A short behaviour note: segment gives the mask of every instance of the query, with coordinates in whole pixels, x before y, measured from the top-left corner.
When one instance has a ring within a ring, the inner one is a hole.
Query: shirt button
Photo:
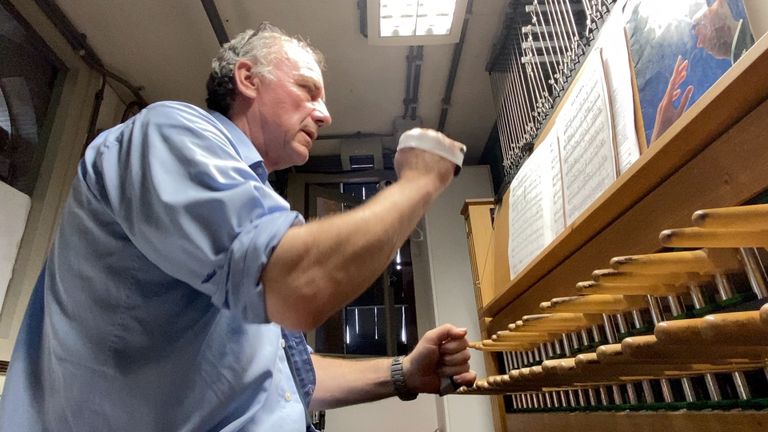
[[[286,343],[284,339],[281,339],[280,342],[280,346],[281,348],[285,348],[286,347]]]
[[[286,392],[284,397],[286,401],[290,402],[292,400],[292,396],[290,392]]]

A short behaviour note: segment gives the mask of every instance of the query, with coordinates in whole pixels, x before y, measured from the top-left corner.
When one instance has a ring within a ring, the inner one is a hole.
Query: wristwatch
[[[392,359],[390,370],[391,378],[397,397],[404,401],[410,401],[416,399],[419,394],[408,389],[404,372],[403,363],[404,356],[397,356]]]

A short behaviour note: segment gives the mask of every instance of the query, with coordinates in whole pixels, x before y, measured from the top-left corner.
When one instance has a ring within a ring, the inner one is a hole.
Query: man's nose
[[[324,101],[319,98],[314,104],[314,109],[311,115],[313,122],[319,127],[330,125],[332,122],[332,118],[326,105]]]

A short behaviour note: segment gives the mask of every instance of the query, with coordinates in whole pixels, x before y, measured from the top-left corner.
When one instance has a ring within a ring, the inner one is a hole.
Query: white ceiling
[[[359,31],[359,13],[356,0],[217,0],[216,4],[230,38],[248,28],[256,28],[261,21],[268,21],[289,33],[303,36],[326,55],[325,80],[328,104],[334,120],[332,125],[322,130],[321,134],[347,134],[356,132],[391,133],[394,117],[403,115],[404,107],[407,47],[371,46]],[[109,68],[134,84],[145,88],[144,95],[149,102],[172,99],[188,101],[204,107],[205,83],[212,58],[219,47],[200,0],[123,0],[117,1],[55,0]],[[468,145],[467,163],[476,163],[495,120],[489,77],[484,69],[496,34],[500,32],[507,0],[475,0],[470,18],[444,133]],[[426,127],[437,127],[454,45],[425,46],[420,82],[418,112]]]

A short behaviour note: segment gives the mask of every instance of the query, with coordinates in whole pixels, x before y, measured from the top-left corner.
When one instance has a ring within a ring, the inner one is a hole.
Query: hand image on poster
[[[646,140],[649,145],[660,136],[708,89],[736,62],[754,42],[744,9],[743,0],[679,0],[672,2],[664,0],[631,0],[624,10],[637,81]]]
[[[688,107],[690,99],[694,89],[690,84],[680,98],[681,92],[680,87],[687,76],[688,61],[678,57],[667,89],[657,109],[654,127],[650,142],[653,142],[677,120]],[[673,106],[677,100],[677,107]]]

